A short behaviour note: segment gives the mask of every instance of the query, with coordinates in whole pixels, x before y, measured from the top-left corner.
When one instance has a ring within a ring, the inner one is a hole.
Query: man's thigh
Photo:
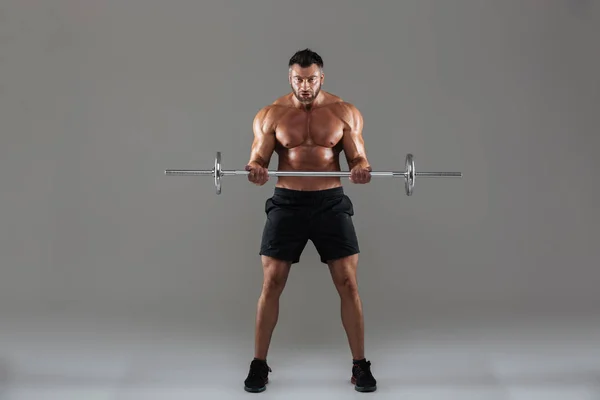
[[[260,256],[266,256],[292,263],[298,263],[309,237],[309,220],[304,213],[296,208],[276,204],[272,199],[268,199],[265,206],[266,218],[265,224],[263,230],[260,251]]]
[[[333,260],[340,259],[360,253],[359,243],[352,218],[354,214],[353,204],[347,195],[344,195],[327,207],[323,209],[315,219],[314,217],[311,227],[311,238],[320,257],[322,263],[327,263]]]

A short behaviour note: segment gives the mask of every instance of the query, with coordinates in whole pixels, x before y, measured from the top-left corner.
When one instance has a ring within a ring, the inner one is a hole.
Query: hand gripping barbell
[[[425,177],[462,177],[462,172],[416,172],[413,154],[408,153],[405,158],[405,171],[373,171],[370,173],[372,177],[404,177],[405,185],[405,191],[408,196],[412,195],[414,188],[416,176]],[[214,162],[214,167],[210,170],[165,170],[165,175],[188,176],[213,176],[216,194],[221,194],[222,184],[222,176],[237,175],[247,176],[250,171],[242,170],[222,170],[221,165],[221,152],[217,152]],[[352,174],[348,171],[296,171],[292,170],[288,171],[268,170],[268,176],[300,176],[323,177],[348,177]]]

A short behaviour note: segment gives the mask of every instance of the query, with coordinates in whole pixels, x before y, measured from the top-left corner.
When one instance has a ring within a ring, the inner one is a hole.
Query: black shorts
[[[300,191],[275,187],[274,195],[265,202],[266,221],[263,232],[261,246],[259,254],[295,263],[300,262],[300,257],[308,240],[312,241],[320,257],[321,263],[359,253],[358,240],[352,220],[354,213],[353,205],[350,199],[344,192],[343,187],[316,191]]]

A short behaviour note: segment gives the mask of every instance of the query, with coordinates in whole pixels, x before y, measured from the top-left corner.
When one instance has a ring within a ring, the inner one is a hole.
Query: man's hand
[[[261,186],[265,184],[269,179],[268,170],[257,163],[252,162],[245,166],[245,171],[249,171],[248,176],[248,180],[256,185]]]
[[[361,165],[357,165],[350,170],[351,174],[350,179],[353,183],[358,184],[365,184],[370,182],[371,178],[371,167],[364,167]]]

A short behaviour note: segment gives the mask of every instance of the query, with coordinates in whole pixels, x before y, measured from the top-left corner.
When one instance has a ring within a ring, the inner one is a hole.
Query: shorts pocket
[[[272,211],[275,207],[272,198],[268,198],[265,202],[264,209],[265,214],[267,214],[268,215],[270,211]]]
[[[344,194],[340,199],[336,199],[335,203],[334,204],[331,208],[331,210],[337,213],[339,212],[344,213],[350,216],[354,216],[354,209],[353,204],[351,200],[348,196]]]

